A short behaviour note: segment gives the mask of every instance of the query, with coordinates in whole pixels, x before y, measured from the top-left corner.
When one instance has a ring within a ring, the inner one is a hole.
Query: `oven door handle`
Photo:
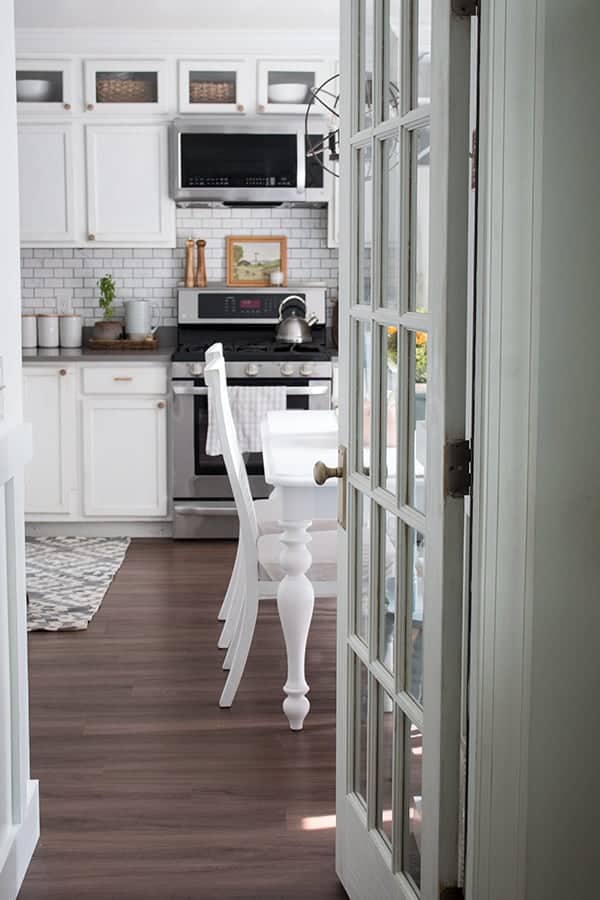
[[[325,395],[329,389],[328,385],[291,386],[286,389],[287,396],[318,396]],[[183,386],[173,383],[172,388],[174,395],[208,396],[208,387]]]
[[[208,387],[196,387],[192,385],[183,385],[172,383],[172,390],[174,395],[207,396],[208,392]]]

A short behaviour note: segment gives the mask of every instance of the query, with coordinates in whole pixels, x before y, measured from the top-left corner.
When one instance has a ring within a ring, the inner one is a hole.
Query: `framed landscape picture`
[[[284,280],[283,285],[287,282],[287,237],[253,236],[230,236],[226,238],[227,244],[227,285],[232,287],[239,286],[270,286],[270,276],[272,272],[282,271]]]

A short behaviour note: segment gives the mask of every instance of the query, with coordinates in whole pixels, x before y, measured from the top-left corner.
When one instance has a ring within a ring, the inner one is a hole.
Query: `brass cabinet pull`
[[[245,106],[242,104],[237,104],[237,106],[236,108],[238,112],[244,112],[245,110]]]
[[[59,370],[59,374],[62,376],[66,376],[67,374],[67,370],[63,368]]]
[[[92,111],[94,108],[94,104],[88,103],[86,106],[86,110],[88,111]]]
[[[91,241],[95,241],[96,237],[95,238],[95,234],[91,233],[89,234],[88,235],[88,240]]]
[[[67,102],[66,101],[63,105],[64,109],[66,110],[70,110],[71,108],[71,104]]]
[[[159,401],[157,404],[158,409],[164,409],[166,404],[165,403],[164,401]]]
[[[114,376],[112,381],[119,382],[129,382],[133,381],[133,377],[131,376]]]

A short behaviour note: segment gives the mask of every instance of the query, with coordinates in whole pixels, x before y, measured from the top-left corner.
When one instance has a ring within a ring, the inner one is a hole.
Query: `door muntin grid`
[[[419,1],[376,4],[363,0],[360,17],[363,24],[375,8],[375,21],[361,43],[360,100],[352,136],[353,196],[350,201],[356,228],[351,277],[351,428],[357,439],[349,454],[349,533],[357,535],[353,573],[350,582],[349,662],[354,686],[349,696],[353,726],[351,777],[347,789],[361,798],[366,825],[387,850],[390,869],[417,894],[420,876],[417,827],[422,814],[411,755],[411,735],[423,733],[422,689],[412,667],[420,667],[411,639],[416,632],[415,534],[424,546],[427,529],[424,498],[426,487],[415,456],[415,424],[422,402],[415,389],[416,341],[428,340],[430,327],[427,304],[413,299],[428,289],[422,277],[416,292],[416,274],[422,275],[423,239],[417,242],[417,226],[426,227],[421,214],[424,190],[413,183],[419,171],[416,147],[429,123],[429,107],[414,103],[420,71],[415,60],[414,34],[418,34]],[[392,109],[387,102],[387,74],[398,72],[397,103]],[[382,91],[372,91],[372,108],[367,110],[366,73],[373,73],[373,83],[383,85]],[[374,57],[363,55],[374,39]],[[417,602],[425,606],[421,580]],[[388,43],[393,33],[397,41],[392,53]],[[423,618],[421,614],[419,640],[422,647]],[[422,478],[417,492],[415,485],[417,474]],[[395,13],[396,31],[389,26]]]

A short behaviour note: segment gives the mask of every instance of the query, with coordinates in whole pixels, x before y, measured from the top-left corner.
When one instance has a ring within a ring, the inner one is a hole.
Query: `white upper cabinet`
[[[91,125],[86,127],[86,144],[88,240],[95,242],[133,244],[143,242],[155,245],[175,245],[174,206],[168,195],[167,138],[167,126],[158,124],[140,124],[136,125]]]
[[[16,92],[18,111],[26,114],[43,113],[70,112],[74,109],[76,101],[74,94],[73,71],[73,63],[68,60],[29,58],[18,58],[16,66]]]
[[[110,58],[86,60],[84,64],[84,100],[86,112],[107,114],[158,113],[166,112],[168,108],[168,63],[164,60],[127,60]]]
[[[264,59],[258,61],[257,84],[257,109],[259,113],[292,114],[300,114],[304,113],[312,91],[319,87],[328,76],[329,70],[326,59]]]
[[[178,108],[180,113],[206,113],[215,114],[232,113],[243,114],[250,111],[253,98],[252,81],[252,71],[246,59],[229,60],[179,60],[179,95]]]
[[[22,241],[52,244],[73,243],[76,237],[75,224],[73,180],[73,151],[72,128],[70,124],[23,124],[19,126],[18,142],[19,154],[20,223]]]

